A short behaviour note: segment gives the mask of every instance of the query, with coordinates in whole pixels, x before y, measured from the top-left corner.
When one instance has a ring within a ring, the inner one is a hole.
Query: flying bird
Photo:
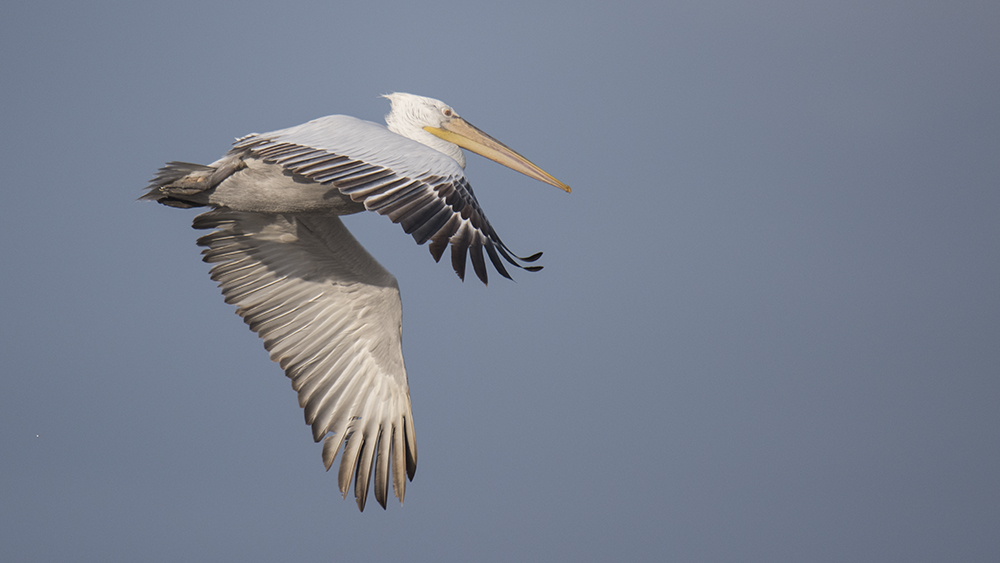
[[[385,509],[390,469],[394,494],[403,503],[406,479],[413,480],[417,459],[408,383],[401,351],[401,306],[397,280],[362,247],[338,217],[367,210],[389,217],[439,261],[449,247],[453,270],[464,280],[467,255],[479,280],[488,282],[486,257],[501,276],[511,278],[504,263],[533,272],[540,253],[525,257],[514,254],[501,240],[483,212],[464,173],[464,148],[567,192],[571,189],[514,151],[462,119],[451,107],[435,99],[402,93],[386,94],[392,105],[384,126],[345,115],[326,116],[295,127],[239,138],[227,154],[209,166],[174,161],[161,168],[141,198],[178,208],[211,207],[193,220],[195,229],[215,229],[197,240],[226,300],[263,341],[266,349],[290,379],[316,442],[323,440],[322,459],[328,471],[340,451],[338,486],[345,499],[353,479],[357,506],[363,512],[372,475],[376,500]]]

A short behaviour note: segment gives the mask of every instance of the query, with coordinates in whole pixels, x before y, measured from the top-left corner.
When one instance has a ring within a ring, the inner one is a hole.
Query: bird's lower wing
[[[401,350],[401,306],[396,279],[366,252],[336,216],[305,214],[290,215],[243,212],[222,208],[199,215],[194,222],[195,229],[218,229],[198,239],[206,262],[214,263],[210,277],[218,281],[227,302],[238,306],[237,312],[262,339],[272,359],[281,365],[297,393],[316,442],[324,437],[323,458],[328,470],[343,445],[338,481],[345,498],[353,477],[358,507],[363,510],[373,469],[376,500],[385,508],[390,467],[395,495],[403,502],[406,477],[412,479],[417,463],[409,392]]]

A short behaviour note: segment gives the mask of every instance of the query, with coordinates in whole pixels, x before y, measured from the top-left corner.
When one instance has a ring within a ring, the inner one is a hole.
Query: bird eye
[[[452,109],[448,108],[444,108],[443,111],[442,109],[443,113],[446,117],[451,117],[454,115]]]

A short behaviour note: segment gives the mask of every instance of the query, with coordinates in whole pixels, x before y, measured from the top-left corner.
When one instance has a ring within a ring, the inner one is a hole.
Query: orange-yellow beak
[[[542,182],[555,186],[567,192],[571,191],[569,186],[559,181],[524,157],[466,121],[460,117],[455,117],[441,124],[441,128],[427,126],[423,128],[436,136]]]

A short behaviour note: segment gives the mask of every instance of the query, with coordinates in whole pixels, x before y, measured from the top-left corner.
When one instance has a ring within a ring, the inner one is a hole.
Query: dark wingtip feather
[[[542,256],[542,252],[538,252],[528,257],[518,257],[521,261],[528,262],[532,262],[536,261]]]
[[[509,274],[506,269],[498,254],[494,244],[491,241],[487,240],[486,249],[492,263],[499,273],[504,277],[508,279],[513,279]]]
[[[468,243],[464,240],[459,241],[452,241],[451,247],[452,249],[451,261],[454,270],[460,279],[464,280],[466,265],[466,258],[468,247]]]
[[[470,246],[469,253],[475,272],[484,285],[488,285],[488,272],[483,254],[483,248],[481,244],[474,244]]]
[[[428,247],[431,254],[435,261],[439,263],[442,256],[448,245],[448,239],[435,239],[437,240],[432,240]]]
[[[405,417],[403,428],[404,434],[405,454],[406,472],[409,480],[412,481],[415,474],[417,463],[417,457],[416,444],[414,439],[412,417]]]

